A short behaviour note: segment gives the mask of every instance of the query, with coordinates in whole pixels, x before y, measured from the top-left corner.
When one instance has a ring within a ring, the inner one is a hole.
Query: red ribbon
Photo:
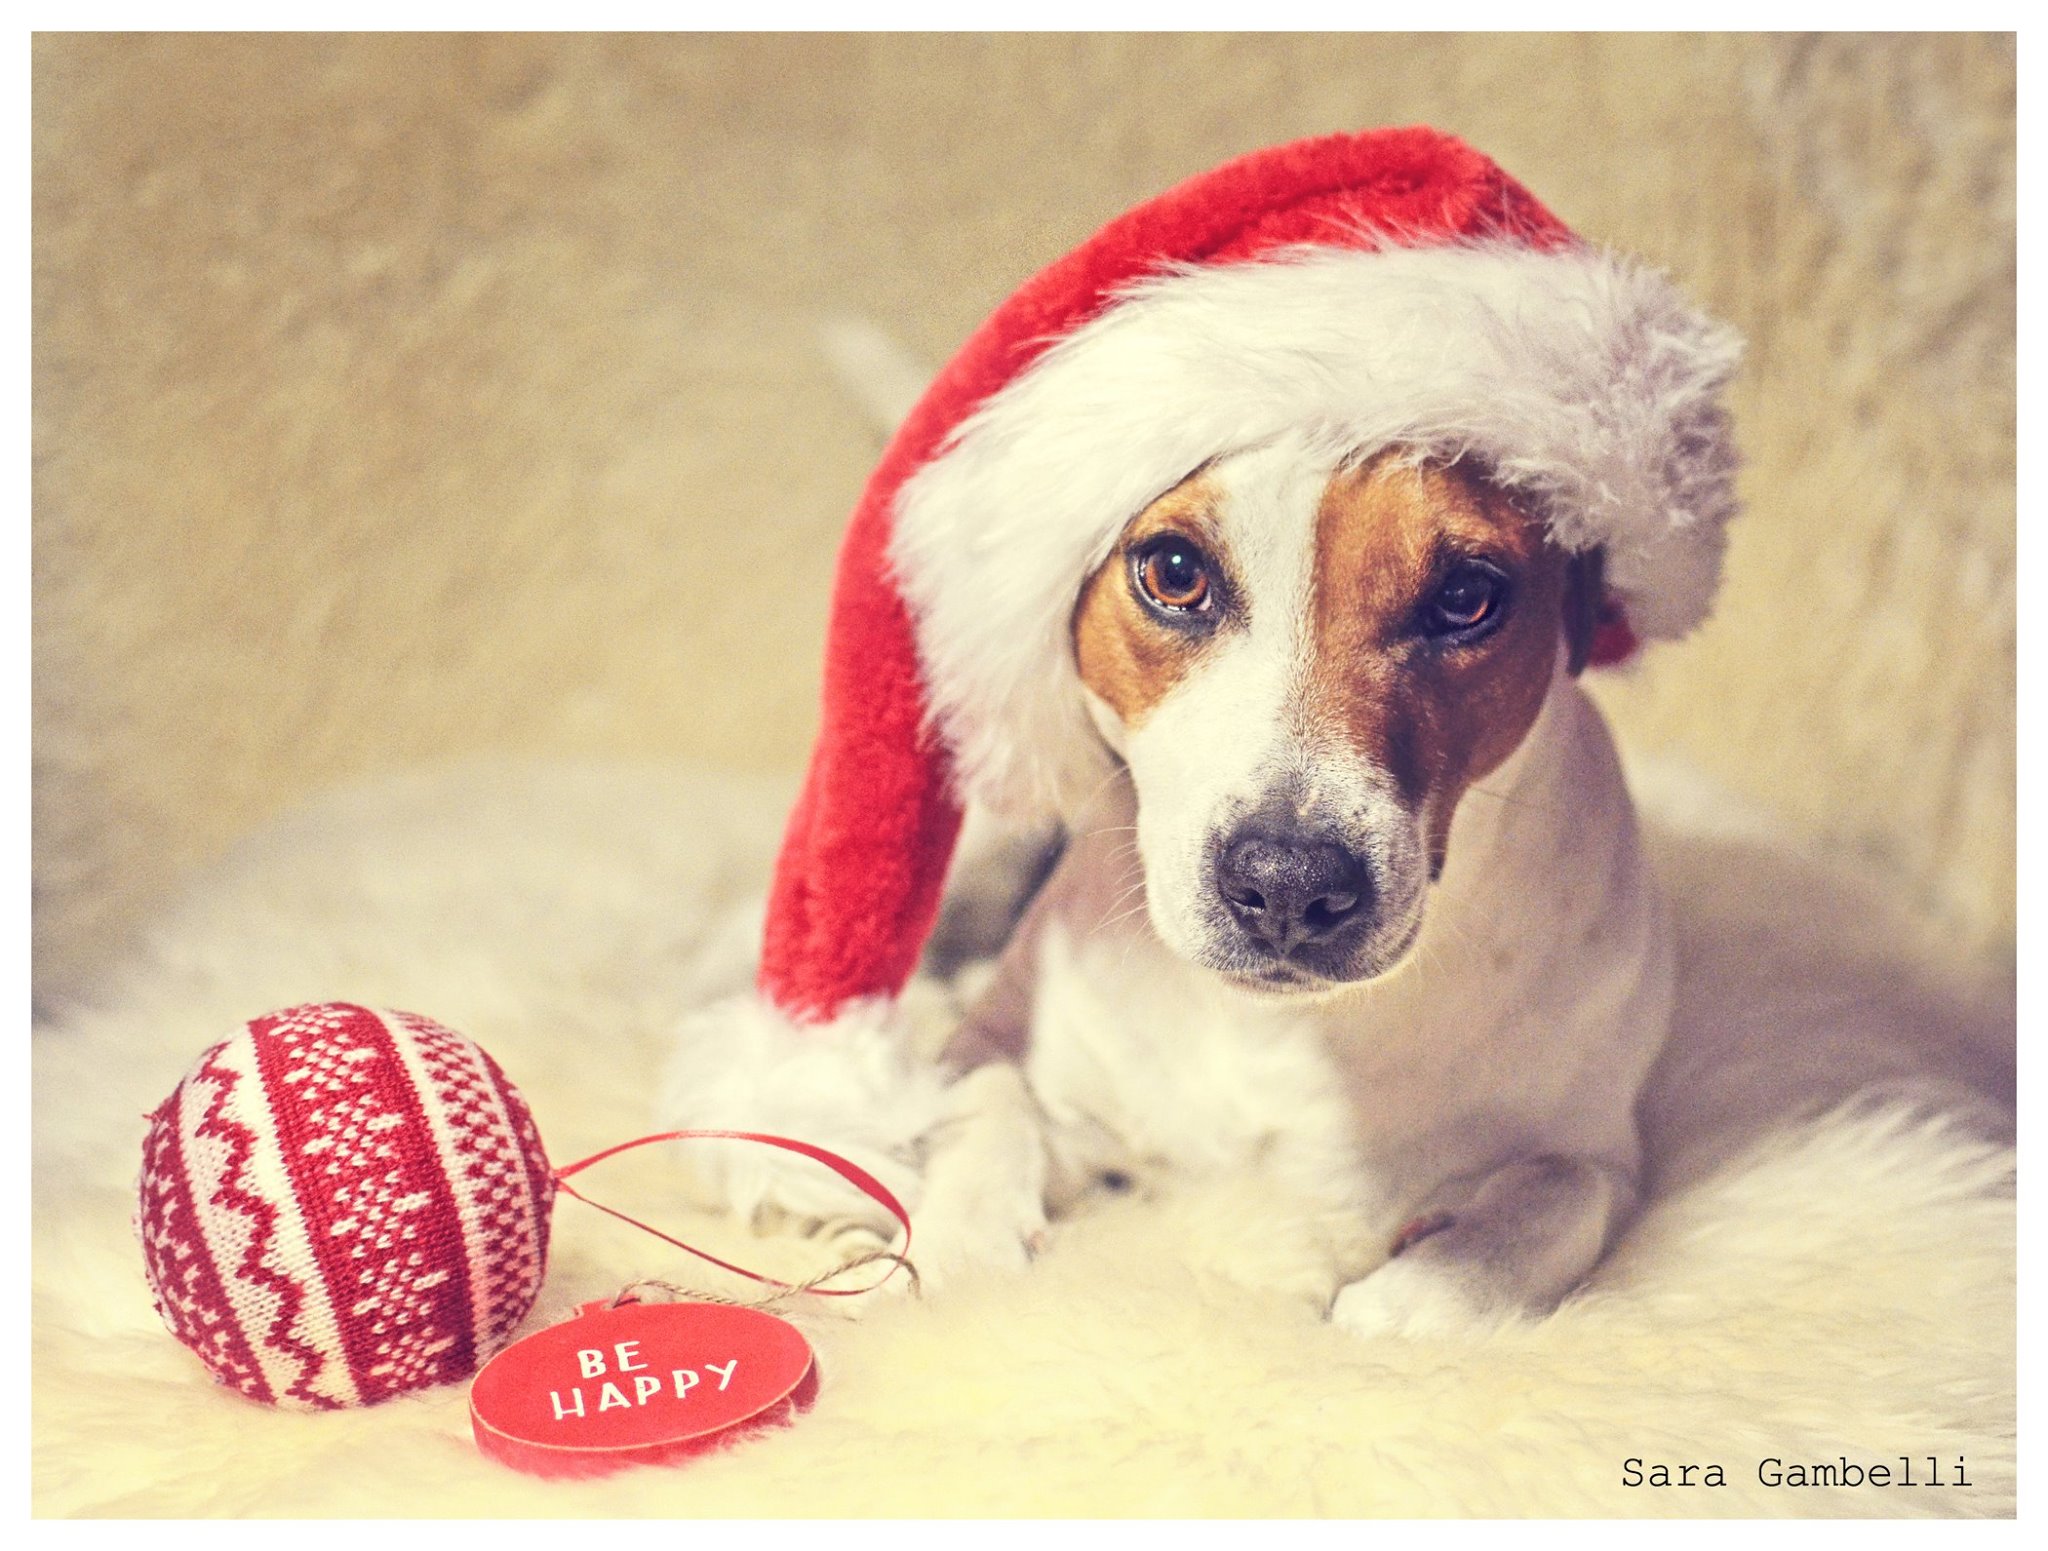
[[[904,1238],[898,1254],[907,1254],[911,1231],[909,1214],[892,1192],[871,1174],[845,1158],[813,1144],[771,1134],[711,1129],[664,1132],[620,1143],[555,1171],[554,1178],[559,1190],[612,1217],[637,1228],[708,1263],[754,1281],[787,1290],[811,1292],[821,1296],[852,1296],[874,1291],[894,1275],[901,1262],[894,1261],[884,1276],[866,1288],[833,1288],[793,1284],[741,1267],[686,1243],[646,1223],[584,1195],[568,1183],[570,1177],[627,1150],[667,1141],[701,1139],[729,1139],[757,1143],[802,1155],[826,1166],[886,1209],[902,1227]]]

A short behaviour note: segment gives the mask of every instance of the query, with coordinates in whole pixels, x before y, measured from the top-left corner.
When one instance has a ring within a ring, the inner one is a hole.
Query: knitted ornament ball
[[[534,1303],[543,1276],[556,1183],[527,1105],[493,1060],[471,1040],[422,1016],[322,1002],[264,1015],[204,1053],[149,1120],[136,1221],[152,1295],[166,1325],[224,1385],[265,1404],[316,1411],[368,1404],[467,1377],[508,1339]]]

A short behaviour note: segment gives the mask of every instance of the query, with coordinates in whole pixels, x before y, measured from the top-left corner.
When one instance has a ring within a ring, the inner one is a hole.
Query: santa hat
[[[852,515],[832,597],[820,735],[777,863],[754,1002],[717,1010],[698,1026],[673,1092],[693,1120],[794,1127],[877,1160],[927,1124],[937,1089],[907,1063],[890,1012],[931,930],[965,800],[1026,818],[1060,815],[1102,782],[1111,758],[1088,721],[1067,633],[1076,593],[1131,517],[1209,458],[1305,427],[1361,454],[1392,446],[1480,456],[1495,480],[1523,496],[1566,550],[1602,549],[1609,607],[1596,661],[1687,632],[1706,615],[1718,578],[1736,465],[1718,395],[1740,353],[1734,333],[1702,316],[1660,275],[1584,243],[1492,161],[1451,136],[1414,127],[1311,139],[1246,155],[1134,208],[1022,285],[950,360],[900,427]]]

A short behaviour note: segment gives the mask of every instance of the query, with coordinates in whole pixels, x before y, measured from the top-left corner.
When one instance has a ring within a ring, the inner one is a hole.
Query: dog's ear
[[[1564,633],[1568,650],[1568,672],[1576,677],[1587,664],[1602,614],[1605,595],[1604,578],[1604,550],[1598,546],[1567,556],[1562,612]]]

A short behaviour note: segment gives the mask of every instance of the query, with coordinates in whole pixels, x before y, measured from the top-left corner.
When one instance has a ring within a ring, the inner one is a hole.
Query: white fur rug
[[[486,1461],[471,1446],[462,1387],[347,1415],[276,1415],[219,1390],[156,1322],[128,1222],[144,1114],[202,1049],[257,1012],[307,999],[347,999],[422,1011],[478,1038],[526,1092],[557,1163],[657,1127],[646,1105],[668,1026],[705,989],[706,932],[723,932],[710,961],[729,974],[731,905],[762,886],[784,792],[672,771],[469,769],[335,796],[246,844],[154,929],[143,957],[35,1037],[35,1496],[42,1515],[2011,1515],[2015,1504],[2012,1152],[1946,1117],[1877,1104],[1790,1123],[1781,1112],[1846,1096],[1864,1071],[1938,1071],[1996,1089],[2009,1058],[2010,1015],[1916,970],[1876,897],[1767,846],[1670,781],[1654,803],[1690,829],[1659,841],[1683,922],[1689,1017],[1654,1123],[1664,1161],[1662,1194],[1586,1294],[1547,1321],[1412,1340],[1363,1343],[1321,1322],[1331,1283],[1324,1232],[1245,1180],[1191,1183],[1160,1199],[1105,1198],[1064,1223],[1028,1275],[878,1303],[856,1321],[834,1308],[799,1313],[821,1355],[823,1393],[799,1425],[698,1463],[570,1486],[533,1482]],[[556,1256],[533,1326],[643,1274],[705,1282],[681,1257],[567,1200],[556,1208]],[[1759,1464],[1899,1464],[1966,1474],[1969,1487],[1768,1487]],[[606,1198],[681,1223],[653,1148],[606,1177]],[[1726,1486],[1626,1486],[1631,1462],[1720,1467]],[[764,1268],[806,1265],[812,1245],[769,1239],[737,1247]],[[694,1225],[731,1248],[732,1229]]]

